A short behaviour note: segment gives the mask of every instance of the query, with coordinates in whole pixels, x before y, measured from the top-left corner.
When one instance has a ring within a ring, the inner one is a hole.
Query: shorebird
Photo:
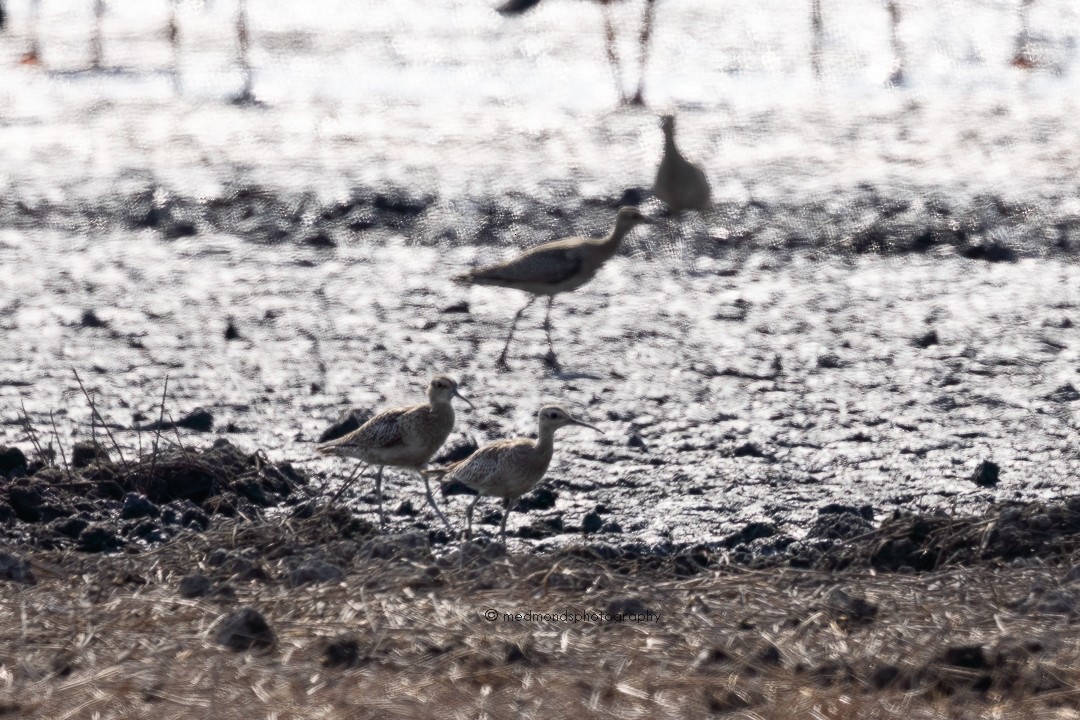
[[[602,7],[608,61],[611,65],[620,101],[624,105],[644,105],[644,77],[647,64],[655,11],[656,0],[645,0],[645,8],[639,35],[640,67],[638,85],[634,96],[627,96],[623,83],[622,72],[617,50],[617,42],[609,8],[613,0],[596,0]],[[501,14],[510,16],[522,14],[537,5],[541,0],[507,0],[496,9]]]
[[[506,356],[518,322],[523,313],[540,296],[548,296],[548,304],[543,326],[549,343],[548,364],[558,372],[559,367],[551,339],[550,314],[555,295],[576,289],[591,280],[603,264],[615,254],[624,237],[639,223],[652,224],[652,220],[641,214],[637,208],[627,206],[619,209],[613,231],[605,238],[571,237],[539,245],[509,260],[471,270],[454,278],[458,282],[518,289],[531,294],[530,298],[514,317],[503,349],[497,361],[499,367],[507,369]]]
[[[473,408],[472,403],[459,392],[457,382],[446,375],[436,375],[431,380],[427,391],[429,403],[388,409],[377,414],[357,429],[341,437],[316,446],[316,451],[321,454],[355,458],[367,464],[378,466],[375,484],[379,510],[380,526],[384,525],[384,517],[381,487],[383,469],[386,465],[420,472],[449,435],[453,427],[455,417],[451,402],[455,396]],[[423,475],[426,490],[427,500],[446,527],[450,528],[448,520],[436,504],[427,477]],[[353,480],[351,478],[334,497],[339,497]]]
[[[677,148],[674,137],[675,129],[675,116],[665,114],[661,119],[661,125],[664,135],[664,151],[658,168],[653,190],[654,194],[674,212],[679,213],[685,210],[695,210],[701,213],[707,212],[711,207],[711,195],[710,188],[705,172],[684,158]]]
[[[425,475],[437,476],[443,482],[458,481],[479,493],[468,507],[466,539],[471,538],[473,510],[482,496],[504,497],[505,507],[500,527],[500,536],[505,546],[507,518],[520,497],[531,490],[543,479],[553,455],[553,438],[556,430],[567,425],[578,425],[602,432],[599,428],[575,418],[562,406],[548,405],[541,408],[538,414],[538,436],[536,440],[522,438],[497,441],[478,450],[463,460],[444,467],[425,471]]]

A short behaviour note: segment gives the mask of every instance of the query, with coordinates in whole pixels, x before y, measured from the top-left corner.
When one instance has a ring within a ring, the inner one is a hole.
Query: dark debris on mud
[[[73,233],[107,230],[153,230],[167,240],[209,233],[224,233],[260,243],[290,242],[315,248],[333,248],[356,233],[384,230],[408,233],[416,242],[485,245],[515,244],[524,230],[541,237],[577,234],[584,228],[605,229],[610,223],[612,209],[626,203],[637,204],[650,200],[648,192],[635,187],[610,197],[580,199],[513,192],[481,197],[441,198],[434,191],[399,187],[355,187],[346,199],[321,199],[316,196],[236,181],[215,197],[187,197],[154,183],[127,195],[114,194],[94,201],[0,198],[0,227],[39,228],[44,224]],[[860,254],[924,253],[945,246],[964,258],[1007,263],[1024,256],[1070,255],[1080,240],[1080,223],[1063,198],[1048,198],[1037,202],[985,195],[964,198],[936,188],[881,188],[865,184],[852,188],[838,188],[822,199],[717,204],[714,216],[722,224],[725,243],[757,245],[780,251],[805,250]],[[447,206],[453,207],[453,223],[445,220]],[[712,240],[698,250],[716,249]]]
[[[339,543],[365,542],[363,553],[375,558],[407,556],[423,563],[458,557],[461,551],[442,530],[427,529],[417,513],[402,512],[414,529],[400,534],[382,533],[343,507],[326,507],[324,498],[314,497],[307,477],[288,463],[269,461],[262,452],[244,452],[223,438],[199,450],[174,448],[131,461],[115,458],[94,443],[77,443],[70,462],[63,466],[28,460],[18,447],[0,448],[0,536],[13,547],[28,550],[76,550],[88,553],[119,551],[131,553],[207,530],[221,517],[243,525],[251,545],[243,548],[251,557],[207,557],[211,566],[227,566],[232,574],[260,576],[259,566],[284,548],[296,561],[282,572],[289,586],[338,581],[358,549],[342,551]],[[732,565],[761,569],[782,566],[828,571],[852,568],[908,573],[984,564],[1071,562],[1080,549],[1080,500],[1080,496],[1049,503],[1002,504],[979,516],[896,512],[875,526],[872,506],[825,505],[802,537],[796,538],[770,523],[754,522],[720,541],[694,545],[629,541],[616,544],[604,542],[620,535],[598,532],[605,526],[598,512],[582,521],[579,540],[549,545],[543,542],[554,535],[578,531],[544,516],[518,534],[536,545],[537,555],[599,563],[616,572],[646,572],[681,577]],[[544,489],[523,499],[516,509],[520,513],[550,510],[558,498],[554,491]],[[13,555],[2,562],[4,576],[17,581],[31,576]],[[267,508],[284,507],[290,523],[289,542],[276,535],[282,519],[267,517]]]

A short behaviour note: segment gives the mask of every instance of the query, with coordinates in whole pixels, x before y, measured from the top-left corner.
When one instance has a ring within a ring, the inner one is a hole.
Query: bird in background
[[[675,116],[665,114],[661,119],[661,126],[664,136],[664,150],[657,172],[653,188],[654,194],[668,206],[672,212],[677,214],[687,210],[694,210],[703,214],[711,210],[711,192],[708,180],[704,172],[684,157],[678,149],[675,140]]]
[[[456,396],[472,407],[472,403],[459,392],[457,381],[445,375],[435,375],[427,388],[428,402],[420,404],[383,410],[351,433],[317,446],[316,451],[321,454],[359,459],[365,464],[378,466],[375,484],[381,526],[385,523],[382,498],[382,476],[385,465],[420,472],[448,437],[454,425],[455,415],[451,402]],[[428,479],[423,475],[428,502],[449,531],[449,522],[435,502]],[[335,501],[352,482],[351,477],[334,496]]]
[[[639,224],[650,224],[654,222],[634,207],[625,206],[619,209],[612,232],[605,238],[570,237],[536,246],[509,260],[473,269],[454,278],[459,283],[502,287],[521,290],[530,294],[529,300],[515,315],[497,364],[501,369],[508,369],[506,358],[518,322],[524,312],[541,296],[549,298],[543,326],[548,339],[549,351],[544,361],[556,372],[561,372],[551,338],[550,312],[555,296],[578,288],[593,278],[604,263],[616,253],[623,239]]]
[[[558,405],[545,405],[538,413],[538,434],[536,440],[525,438],[500,440],[481,448],[465,459],[441,468],[426,470],[423,474],[439,478],[442,483],[460,482],[478,493],[468,507],[466,515],[466,539],[471,537],[473,512],[480,498],[486,496],[503,498],[505,507],[500,527],[500,538],[505,546],[507,521],[511,511],[521,497],[536,487],[543,478],[553,457],[555,431],[569,425],[581,426],[603,433],[599,428],[575,418],[564,408]]]
[[[617,91],[622,104],[640,106],[644,105],[644,80],[651,42],[656,0],[646,0],[639,36],[639,78],[636,92],[631,96],[627,96],[623,80],[623,75],[617,49],[617,42],[609,7],[614,0],[596,0],[601,6],[603,14],[606,52],[617,87]],[[499,13],[509,16],[521,15],[537,5],[542,0],[508,0],[496,8]]]

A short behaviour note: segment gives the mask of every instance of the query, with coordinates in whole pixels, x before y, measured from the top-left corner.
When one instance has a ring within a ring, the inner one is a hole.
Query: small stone
[[[245,607],[227,616],[222,622],[216,633],[216,641],[233,651],[238,652],[254,649],[263,649],[271,647],[275,642],[274,633],[261,613],[249,607]]]
[[[210,595],[212,585],[210,579],[206,576],[202,574],[192,574],[181,579],[178,590],[181,597],[190,599]]]
[[[4,552],[0,552],[0,581],[8,581],[17,582],[25,584],[33,584],[36,582],[32,572],[29,562],[18,557]]]
[[[76,548],[84,552],[102,552],[118,548],[121,542],[113,529],[100,525],[89,525],[79,536]]]
[[[983,460],[978,466],[971,477],[972,482],[983,487],[991,487],[995,485],[999,482],[1000,472],[1000,467],[995,463],[988,460]]]
[[[932,329],[915,338],[913,342],[917,347],[925,349],[930,347],[939,343],[939,338],[936,330]]]
[[[972,645],[968,646],[954,646],[946,648],[941,657],[941,661],[947,665],[975,669],[988,669],[990,665],[987,660],[983,646],[979,645]]]
[[[344,579],[344,572],[338,567],[320,560],[316,560],[301,565],[289,573],[287,580],[290,587],[298,587],[309,584],[317,584],[331,582],[339,582]]]
[[[124,498],[124,503],[119,516],[123,519],[133,519],[145,517],[151,517],[156,518],[160,516],[161,512],[158,507],[143,495],[136,493],[128,493]]]
[[[109,463],[109,457],[107,453],[100,445],[95,442],[89,441],[81,441],[75,443],[72,450],[70,465],[76,469],[87,467],[96,460],[105,463]]]
[[[582,521],[582,532],[585,534],[592,534],[600,531],[604,524],[602,519],[596,511],[591,511],[585,515]]]
[[[360,647],[358,641],[352,637],[341,636],[329,642],[325,648],[323,665],[327,667],[348,668],[355,667],[361,663]]]
[[[648,451],[648,447],[641,435],[636,433],[634,433],[629,436],[626,446],[639,449],[646,452]]]
[[[11,477],[13,472],[21,470],[25,471],[28,465],[27,459],[23,453],[18,447],[12,446],[0,446],[0,476],[6,476]]]

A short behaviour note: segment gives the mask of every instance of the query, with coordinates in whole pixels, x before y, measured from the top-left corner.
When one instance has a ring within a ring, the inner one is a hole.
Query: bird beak
[[[463,395],[459,391],[455,389],[454,396],[460,399],[468,405],[471,409],[475,410],[475,406],[471,402],[470,400]]]
[[[571,418],[572,425],[573,424],[585,427],[601,433],[603,435],[603,431],[599,428],[595,426],[580,420],[573,418]]]

